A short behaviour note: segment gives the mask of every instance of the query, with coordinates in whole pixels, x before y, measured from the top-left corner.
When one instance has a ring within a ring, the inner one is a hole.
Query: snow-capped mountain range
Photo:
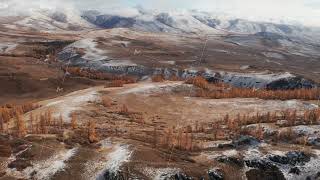
[[[151,32],[186,33],[206,34],[210,35],[215,34],[230,34],[234,33],[247,35],[267,32],[283,36],[306,40],[311,42],[320,43],[320,28],[312,27],[307,27],[300,25],[284,24],[265,22],[256,22],[218,14],[198,11],[194,10],[169,12],[164,12],[145,10],[141,8],[137,8],[129,13],[120,10],[118,11],[105,11],[104,13],[94,10],[78,12],[70,10],[65,11],[49,10],[34,10],[26,16],[22,17],[18,20],[9,24],[2,24],[6,27],[13,28],[16,26],[30,29],[43,31],[74,30],[82,30],[90,28],[130,28],[136,30]]]

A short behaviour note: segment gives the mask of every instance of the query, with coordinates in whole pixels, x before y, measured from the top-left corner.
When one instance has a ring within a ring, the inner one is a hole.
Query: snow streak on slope
[[[98,48],[97,47],[98,43],[94,40],[96,39],[87,38],[78,41],[70,45],[66,48],[65,47],[65,51],[76,48],[79,49],[83,49],[84,51],[84,55],[81,57],[87,60],[94,61],[98,61],[103,60],[107,58],[108,57],[103,55],[106,53],[105,51]]]
[[[71,158],[77,153],[78,149],[79,148],[75,148],[68,150],[64,149],[57,152],[49,158],[38,162],[32,162],[32,166],[27,168],[20,172],[21,171],[17,171],[14,169],[9,169],[7,170],[7,174],[18,178],[25,179],[46,180],[52,179],[50,178],[60,171],[64,171],[67,166],[66,163]]]
[[[129,150],[129,146],[125,144],[112,144],[112,142],[108,140],[104,140],[100,142],[101,146],[101,150],[99,152],[99,157],[95,157],[97,158],[92,160],[86,163],[86,171],[84,175],[86,179],[104,179],[104,176],[106,172],[114,176],[117,176],[120,170],[121,166],[131,158],[132,152],[133,151]]]

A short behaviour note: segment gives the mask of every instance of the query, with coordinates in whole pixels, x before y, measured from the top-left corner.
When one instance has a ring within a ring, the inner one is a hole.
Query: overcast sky
[[[254,20],[278,20],[282,19],[286,20],[297,21],[307,25],[320,26],[320,0],[0,0],[0,14],[2,9],[7,8],[11,8],[12,12],[29,10],[27,9],[40,7],[45,8],[50,8],[55,7],[62,8],[91,9],[107,10],[114,7],[127,7],[141,6],[150,9],[156,9],[168,11],[179,9],[195,9],[218,12],[223,12],[241,18],[246,18]]]

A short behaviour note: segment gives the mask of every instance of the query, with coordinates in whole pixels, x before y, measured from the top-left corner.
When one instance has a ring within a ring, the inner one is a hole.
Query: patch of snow
[[[111,40],[111,43],[114,44],[120,44],[124,46],[124,47],[128,47],[129,46],[131,42],[129,41],[123,41],[115,40]]]
[[[295,174],[288,173],[291,167],[285,166],[287,165],[280,166],[280,168],[284,175],[286,179],[291,180],[297,180],[306,179],[307,176],[312,176],[316,175],[319,171],[320,167],[320,150],[313,150],[313,153],[317,156],[311,158],[309,162],[305,163],[305,165],[296,165],[295,167],[299,168],[300,172],[301,171],[299,175]]]
[[[295,76],[288,72],[284,73],[270,73],[266,72],[256,73],[245,73],[225,72],[220,72],[222,79],[224,82],[232,84],[236,86],[243,87],[265,88],[268,84],[277,80],[283,79],[287,79],[295,77]]]
[[[215,141],[205,142],[203,147],[206,148],[216,148],[220,145],[218,144],[231,144],[232,142],[233,141],[219,140],[217,141]]]
[[[226,150],[221,153],[225,156],[231,157],[234,156],[236,156],[238,155],[238,151],[233,149],[231,150]]]
[[[85,54],[81,57],[87,60],[94,61],[99,61],[104,60],[108,58],[109,57],[105,56],[106,51],[98,48],[97,47],[98,44],[95,39],[89,38],[85,38],[87,39],[82,39],[66,47],[64,50],[65,51],[71,50],[75,48],[78,49],[83,49]]]
[[[8,24],[4,24],[4,27],[10,29],[17,29],[17,26],[16,25]]]
[[[133,152],[129,150],[129,146],[124,144],[123,145],[119,144],[113,145],[109,143],[112,143],[108,140],[106,140],[99,142],[102,144],[103,150],[98,158],[99,159],[92,160],[86,163],[86,173],[84,173],[85,178],[88,179],[103,179],[103,176],[106,171],[109,171],[116,174],[120,169],[121,166],[126,162],[128,162],[131,157],[132,153]]]
[[[176,63],[176,61],[160,61],[160,63],[164,64],[175,65]]]
[[[98,96],[98,92],[94,90],[88,89],[84,90],[76,91],[67,95],[57,98],[57,100],[49,100],[49,102],[39,109],[45,108],[46,109],[50,108],[53,112],[53,117],[57,118],[61,115],[63,119],[66,123],[70,121],[70,115],[73,111],[80,110],[81,110],[83,106],[88,105],[86,104],[90,101],[95,101],[99,98]]]
[[[150,178],[154,180],[164,180],[171,176],[172,176],[178,173],[181,170],[174,168],[156,168],[146,167],[145,169],[144,167],[143,174]]]
[[[258,149],[254,148],[249,148],[244,154],[244,160],[251,160],[260,159],[271,163],[277,166],[281,171],[284,175],[286,179],[291,180],[297,180],[304,179],[308,176],[312,176],[319,172],[320,166],[320,150],[313,150],[313,154],[316,156],[312,156],[309,162],[307,162],[303,165],[304,164],[298,164],[294,166],[283,164],[275,163],[271,161],[267,158],[271,155],[275,155],[284,156],[286,155],[287,151],[272,150],[268,151],[268,154],[262,154]],[[301,172],[299,175],[295,174],[290,174],[289,172],[292,167],[298,167]],[[249,170],[251,168],[246,167],[246,170]]]
[[[320,125],[304,126],[306,125],[298,125],[300,126],[296,126],[292,127],[292,129],[296,134],[301,135],[310,136],[315,135],[319,135],[320,137]]]
[[[148,83],[139,85],[139,86],[128,89],[120,93],[121,94],[139,93],[144,93],[161,92],[168,92],[172,91],[172,89],[177,87],[183,85],[183,82],[168,82],[164,83]]]
[[[109,66],[109,67],[113,66],[117,67],[122,66],[136,66],[138,65],[128,60],[110,60],[105,63],[101,65],[104,66]]]
[[[7,172],[9,174],[15,177],[25,179],[47,180],[51,179],[51,177],[60,171],[64,171],[67,166],[65,163],[77,153],[78,149],[79,148],[72,148],[74,149],[67,150],[63,150],[57,153],[48,159],[41,161],[32,163],[32,167],[28,167],[22,171],[20,172],[13,169],[12,170]]]
[[[283,64],[276,61],[271,61],[273,60],[266,59],[266,62],[270,63],[274,63],[278,65],[283,65]]]
[[[269,58],[284,59],[284,56],[282,54],[275,52],[263,52],[263,56],[264,55]]]
[[[48,159],[34,164],[32,168],[28,168],[24,171],[29,172],[29,177],[33,172],[37,172],[34,178],[40,180],[48,180],[59,171],[64,171],[67,166],[66,167],[66,162],[76,154],[78,150],[78,148],[74,148],[67,151],[62,151]]]
[[[268,152],[273,155],[285,156],[287,152],[285,151],[273,150]]]
[[[106,166],[107,169],[113,172],[117,172],[123,163],[128,162],[131,156],[132,152],[129,150],[128,145],[117,145],[114,150],[114,151],[109,154],[108,155],[107,159],[108,159]]]
[[[19,44],[11,43],[0,43],[0,53],[9,53],[15,49],[18,45]]]
[[[249,160],[260,159],[264,156],[263,155],[255,146],[254,148],[250,148],[246,151],[245,152],[243,155],[244,155],[244,160]]]
[[[240,67],[240,70],[245,70],[250,68],[250,65],[244,65]]]

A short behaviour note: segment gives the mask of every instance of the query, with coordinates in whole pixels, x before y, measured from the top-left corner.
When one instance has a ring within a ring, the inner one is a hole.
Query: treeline
[[[209,84],[204,78],[200,77],[191,78],[185,81],[190,84],[200,88],[196,92],[195,96],[215,99],[234,98],[256,98],[272,100],[288,100],[293,99],[312,100],[316,100],[320,98],[320,89],[318,88],[303,89],[283,90],[268,90],[264,89],[242,88],[230,87],[229,85],[221,83],[213,84]],[[216,87],[225,87],[218,89]]]
[[[98,137],[96,131],[96,125],[95,121],[88,121],[86,125],[79,126],[77,116],[74,114],[71,115],[71,119],[70,123],[66,124],[61,114],[58,118],[53,117],[51,110],[46,110],[35,116],[32,112],[29,113],[29,117],[27,118],[23,116],[23,113],[17,112],[12,119],[12,126],[1,129],[1,133],[9,134],[21,138],[25,137],[28,134],[63,134],[64,130],[69,129],[76,130],[80,130],[81,132],[85,132],[87,140],[92,143],[98,141]]]
[[[137,77],[125,75],[118,75],[102,72],[95,70],[87,68],[74,67],[70,67],[68,68],[64,68],[64,71],[70,73],[71,75],[83,77],[91,79],[100,80],[104,80],[108,81],[105,86],[108,87],[121,87],[125,84],[128,84],[137,82]]]
[[[39,105],[31,103],[26,103],[22,105],[6,104],[5,106],[1,106],[0,109],[0,131],[4,129],[4,124],[10,121],[10,119],[11,119],[18,116],[19,115],[26,113],[40,107]]]

